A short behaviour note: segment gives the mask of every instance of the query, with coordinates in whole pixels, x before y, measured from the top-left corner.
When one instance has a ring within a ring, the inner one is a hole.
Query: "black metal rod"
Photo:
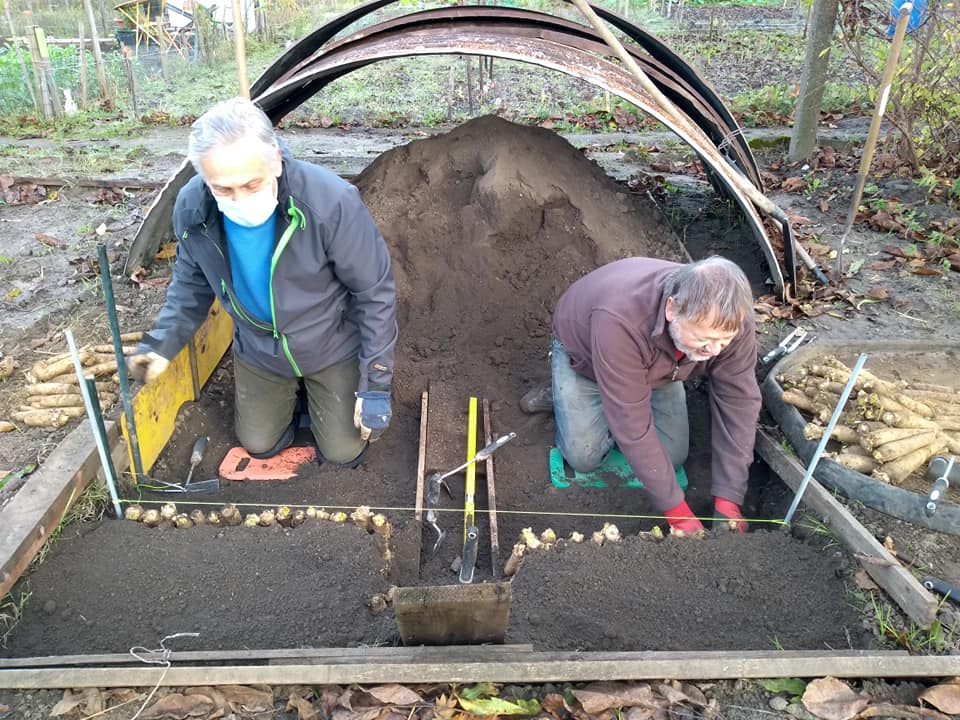
[[[98,255],[101,273],[104,297],[110,326],[117,366],[122,401],[127,422],[127,429],[131,446],[131,451],[137,483],[144,477],[138,437],[136,427],[127,371],[121,337],[106,248],[101,242],[98,246]]]

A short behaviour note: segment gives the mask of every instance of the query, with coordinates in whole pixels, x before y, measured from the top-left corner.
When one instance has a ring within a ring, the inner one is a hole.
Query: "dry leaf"
[[[50,711],[50,716],[55,717],[70,714],[84,702],[84,698],[78,695],[74,695],[72,691],[68,689],[64,691],[63,696]]]
[[[864,569],[861,569],[856,572],[854,579],[855,579],[855,583],[861,590],[873,592],[879,589],[878,586]]]
[[[387,705],[402,706],[418,704],[423,702],[423,698],[415,692],[401,685],[396,684],[392,685],[385,685],[367,689],[366,692],[383,704]]]
[[[800,215],[789,215],[788,220],[792,226],[801,226],[806,225],[813,224],[813,220],[804,216]]]
[[[390,715],[390,709],[383,706],[379,706],[360,711],[355,709],[351,711],[341,708],[335,709],[330,720],[381,720],[381,716]]]
[[[552,693],[544,696],[541,701],[541,705],[544,711],[557,718],[564,717],[569,713],[569,709],[566,704],[563,695],[556,693]]]
[[[925,708],[881,703],[876,705],[872,705],[867,708],[858,716],[858,720],[872,718],[882,718],[886,720],[893,718],[900,720],[953,720],[950,716],[938,712],[929,708]]]
[[[65,243],[52,236],[42,233],[37,233],[35,237],[37,241],[49,247],[57,248],[61,248],[65,247]]]
[[[817,203],[819,210],[823,213],[827,213],[831,207],[829,203],[826,199],[820,198]]]
[[[162,244],[158,252],[154,255],[154,259],[158,261],[168,260],[175,257],[177,244],[176,241],[173,241]]]
[[[652,719],[657,711],[653,709],[649,708],[631,707],[623,716],[624,720],[652,720]]]
[[[847,684],[833,677],[827,677],[811,681],[807,686],[801,699],[803,706],[811,713],[824,720],[851,720],[855,717],[869,704],[869,700],[863,697],[850,688]]]
[[[806,181],[799,177],[791,177],[784,180],[781,187],[787,192],[793,192],[797,193],[802,192],[806,189]]]
[[[163,719],[182,720],[193,717],[202,717],[207,715],[215,709],[215,704],[210,698],[204,695],[193,695],[187,696],[177,693],[172,693],[159,699],[145,710],[140,717],[144,720],[159,720]]]
[[[96,688],[88,688],[84,690],[83,698],[84,712],[88,715],[96,715],[100,713],[104,710],[105,704],[104,698],[102,692]]]
[[[290,692],[285,710],[288,712],[292,710],[296,710],[298,714],[298,720],[317,720],[321,717],[319,711],[308,701],[295,692]]]
[[[581,690],[572,690],[573,694],[581,704],[584,711],[590,714],[596,714],[608,709],[613,709],[627,707],[641,707],[654,708],[662,706],[663,702],[654,696],[653,692],[649,685],[641,683],[635,684],[630,684],[606,682],[601,682],[592,684]]]
[[[939,684],[925,690],[919,695],[919,699],[926,703],[947,714],[952,715],[960,714],[960,679],[954,677],[953,681]]]
[[[867,265],[867,268],[871,270],[883,271],[894,267],[898,264],[898,260],[891,260],[889,261],[876,261]]]
[[[246,686],[220,686],[220,691],[234,712],[242,710],[248,712],[263,712],[273,708],[273,692]]]
[[[452,696],[448,698],[445,694],[441,694],[434,702],[434,715],[441,720],[451,720],[458,712],[458,704],[456,699]]]

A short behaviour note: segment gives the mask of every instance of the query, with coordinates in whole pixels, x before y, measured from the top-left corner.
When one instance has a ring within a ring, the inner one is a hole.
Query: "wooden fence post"
[[[80,105],[80,109],[85,109],[87,105],[87,71],[85,59],[84,25],[82,19],[78,23],[78,30],[79,48],[78,52],[79,60]]]
[[[100,98],[103,100],[109,100],[111,95],[108,85],[100,47],[99,35],[96,28],[96,20],[91,0],[83,0],[86,11],[88,23],[91,25],[91,38],[98,82],[100,90]]]
[[[34,79],[44,119],[49,120],[55,118],[54,114],[52,102],[50,95],[50,89],[47,84],[44,72],[43,64],[38,45],[37,30],[37,26],[33,26],[28,36]]]
[[[135,76],[131,56],[132,52],[128,46],[123,45],[121,49],[122,54],[126,71],[128,86],[131,95],[134,114],[135,118],[139,121],[140,115],[136,86]]]

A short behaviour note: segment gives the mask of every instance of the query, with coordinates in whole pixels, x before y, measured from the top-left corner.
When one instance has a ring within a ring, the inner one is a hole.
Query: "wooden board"
[[[143,472],[149,472],[172,435],[177,415],[183,403],[195,401],[194,378],[190,346],[183,348],[171,362],[167,370],[154,382],[140,388],[133,399],[133,412]],[[232,341],[232,320],[216,300],[206,320],[194,336],[193,340],[198,384],[202,388],[217,366]],[[124,437],[130,442],[125,413],[121,420]],[[131,468],[135,467],[132,452],[128,463]]]
[[[393,602],[394,613],[401,638],[405,645],[434,645],[502,643],[505,639],[512,596],[510,583],[468,584],[442,586],[402,587],[397,589]]]
[[[60,443],[3,509],[0,527],[0,597],[8,593],[58,525],[73,501],[100,470],[100,459],[88,420],[84,420]],[[127,468],[127,453],[115,423],[107,421],[105,425],[113,462],[118,475]]]
[[[872,535],[830,494],[814,479],[810,479],[801,501],[817,513],[848,549],[867,558],[873,558],[875,562],[862,562],[863,567],[878,585],[884,589],[905,613],[915,622],[924,627],[929,627],[936,618],[937,601],[907,569],[900,565]],[[785,454],[775,440],[763,430],[758,430],[754,450],[793,491],[798,489],[805,475],[805,469],[796,459]]]
[[[492,455],[485,460],[487,479],[487,494],[490,542],[491,548],[491,571],[493,579],[500,577],[499,558],[499,539],[496,500],[494,459]],[[484,445],[488,445],[494,440],[490,403],[485,397],[482,402]]]
[[[435,472],[448,472],[466,461],[466,437],[468,402],[467,393],[451,384],[431,380],[428,389],[428,412],[425,457],[425,472],[427,476]]]
[[[953,656],[909,656],[904,653],[865,652],[773,651],[724,652],[720,651],[602,653],[598,652],[519,652],[513,657],[484,658],[488,647],[437,649],[451,651],[445,655],[419,655],[425,648],[397,648],[396,662],[381,656],[363,664],[331,657],[327,662],[274,665],[255,664],[186,666],[175,663],[168,669],[159,666],[78,668],[68,667],[0,670],[0,688],[19,689],[100,687],[172,687],[239,684],[304,685],[387,683],[445,683],[502,682],[510,684],[607,680],[708,680],[713,679],[818,677],[859,678],[909,677],[922,678],[952,677],[960,673],[960,658]]]

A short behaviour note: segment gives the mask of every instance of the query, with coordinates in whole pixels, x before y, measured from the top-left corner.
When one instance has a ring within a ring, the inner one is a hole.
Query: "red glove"
[[[713,529],[728,529],[743,533],[747,533],[747,522],[743,520],[739,506],[728,500],[719,497],[715,498],[714,511]]]
[[[689,507],[685,500],[680,503],[680,504],[671,509],[663,512],[666,518],[670,527],[671,534],[679,534],[683,536],[693,536],[705,532],[705,528]]]

